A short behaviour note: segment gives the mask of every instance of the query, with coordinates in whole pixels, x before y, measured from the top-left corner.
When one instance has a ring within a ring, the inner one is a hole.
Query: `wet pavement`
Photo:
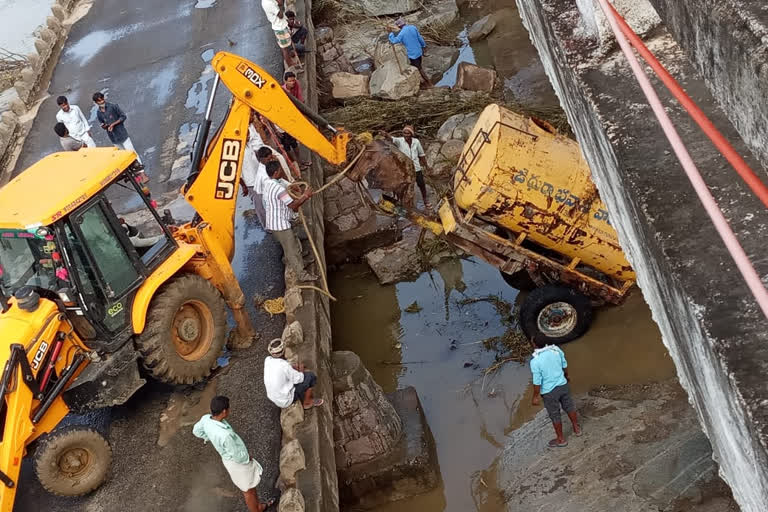
[[[483,340],[503,334],[510,318],[501,316],[493,304],[485,301],[461,305],[461,301],[494,295],[513,305],[518,298],[518,292],[503,281],[496,269],[482,262],[470,259],[444,261],[432,272],[423,274],[415,281],[382,287],[365,265],[348,265],[332,276],[331,288],[338,301],[332,304],[334,350],[354,350],[386,393],[409,385],[416,388],[435,439],[443,485],[434,492],[379,508],[377,512],[463,511],[479,509],[474,482],[492,467],[510,432],[532,418],[542,408],[530,406],[530,371],[524,363],[508,362],[496,373],[485,376],[485,370],[496,362],[496,352],[484,348]],[[659,332],[640,293],[636,290],[622,306],[600,309],[590,330],[584,337],[563,347],[568,359],[574,393],[581,393],[600,385],[621,385],[665,380],[675,376],[674,366],[661,341]],[[482,511],[499,511],[505,508],[485,502]],[[422,310],[414,313],[404,311],[415,301]]]
[[[217,50],[233,51],[250,59],[277,75],[282,65],[274,37],[258,3],[247,0],[188,0],[172,2],[103,0],[95,3],[89,13],[73,27],[45,98],[17,165],[16,174],[45,154],[61,149],[53,130],[57,108],[55,98],[62,93],[95,119],[90,98],[93,92],[102,90],[110,101],[117,102],[128,115],[127,129],[150,174],[153,196],[163,203],[174,200],[188,169],[178,168],[170,180],[172,163],[187,156],[212,80],[212,73],[206,63]],[[280,441],[279,410],[264,397],[262,366],[266,351],[263,344],[255,343],[251,349],[235,353],[207,388],[172,389],[158,384],[147,385],[123,406],[111,409],[111,420],[99,426],[108,431],[114,454],[112,472],[106,484],[92,495],[77,500],[52,497],[41,488],[26,460],[14,510],[88,511],[125,510],[150,511],[232,511],[245,509],[242,498],[227,476],[214,450],[191,435],[191,425],[204,411],[213,392],[227,395],[233,400],[231,422],[265,470],[259,490],[262,496],[274,495]],[[249,205],[241,201],[237,212],[235,268],[246,297],[283,295],[283,274],[279,244],[241,214]],[[264,311],[255,311],[251,303],[251,316],[264,341],[280,335],[283,325],[282,317],[271,318]],[[213,119],[221,119],[230,97],[222,88]],[[109,144],[105,132],[94,123],[92,133],[98,145]],[[189,211],[175,200],[176,211]],[[128,203],[119,209],[130,211]]]

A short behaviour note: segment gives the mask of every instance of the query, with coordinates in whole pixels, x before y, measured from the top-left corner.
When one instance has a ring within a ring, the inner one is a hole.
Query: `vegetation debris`
[[[419,305],[417,301],[415,301],[403,310],[408,313],[416,313],[420,312],[423,308]]]

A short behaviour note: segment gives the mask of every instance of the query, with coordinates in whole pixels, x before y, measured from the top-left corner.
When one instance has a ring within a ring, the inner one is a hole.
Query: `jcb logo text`
[[[237,176],[237,172],[241,145],[240,141],[231,139],[224,139],[222,147],[221,160],[219,166],[218,178],[216,186],[215,199],[221,199],[228,200],[233,198],[235,194],[235,183]]]

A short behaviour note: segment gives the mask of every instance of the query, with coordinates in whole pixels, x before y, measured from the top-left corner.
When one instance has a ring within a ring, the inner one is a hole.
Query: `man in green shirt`
[[[275,498],[264,504],[260,503],[256,488],[260,480],[263,470],[258,462],[250,457],[244,442],[225,419],[229,414],[229,399],[225,396],[215,396],[210,403],[211,413],[205,415],[193,426],[193,434],[206,442],[210,442],[222,458],[222,462],[231,477],[233,482],[243,493],[249,512],[262,512],[275,503]]]

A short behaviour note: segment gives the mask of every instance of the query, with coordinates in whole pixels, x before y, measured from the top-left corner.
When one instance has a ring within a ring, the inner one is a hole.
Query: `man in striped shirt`
[[[296,213],[299,209],[313,194],[311,187],[307,187],[306,192],[296,199],[292,199],[286,187],[290,185],[285,179],[284,171],[278,161],[273,160],[266,163],[265,167],[268,179],[264,181],[262,195],[265,213],[265,227],[267,231],[272,233],[282,246],[287,264],[293,269],[300,281],[315,281],[318,277],[304,270],[301,245],[296,234],[292,228],[292,222],[296,217]]]

